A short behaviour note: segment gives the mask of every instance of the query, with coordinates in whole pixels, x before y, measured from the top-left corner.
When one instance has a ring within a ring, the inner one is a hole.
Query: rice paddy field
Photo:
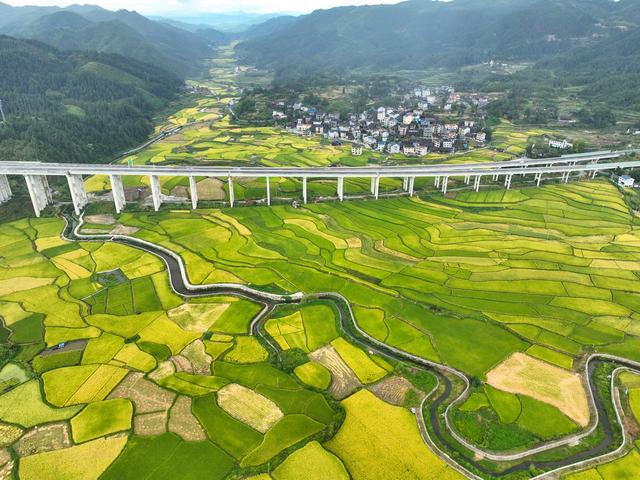
[[[193,465],[192,478],[240,478],[261,475],[263,479],[308,478],[462,478],[425,445],[410,407],[435,385],[416,382],[404,367],[353,342],[340,327],[335,305],[323,300],[279,306],[263,321],[263,337],[250,335],[249,323],[263,308],[252,301],[231,296],[181,298],[170,289],[164,264],[150,253],[115,243],[68,242],[59,238],[64,223],[56,218],[22,219],[0,226],[0,309],[6,338],[15,346],[12,361],[1,368],[0,425],[11,468],[20,478],[35,478],[50,470],[59,478],[175,478],[177,464]],[[583,430],[591,420],[580,369],[585,355],[595,350],[640,360],[638,303],[640,298],[640,239],[636,223],[617,188],[604,180],[508,191],[461,192],[454,195],[310,204],[302,208],[283,206],[222,209],[135,211],[92,220],[159,244],[182,255],[192,283],[237,282],[273,292],[339,292],[350,301],[358,325],[375,338],[404,351],[457,368],[474,379],[470,396],[451,412],[454,429],[477,446],[496,451],[522,449]],[[582,474],[613,478],[635,460],[635,452]],[[629,411],[637,413],[639,382],[627,379]],[[90,469],[81,463],[87,455],[93,458]],[[197,462],[205,454],[211,461]]]
[[[359,327],[380,342],[419,357],[458,369],[470,378],[470,391],[451,411],[452,427],[471,444],[493,452],[518,451],[583,431],[593,422],[583,371],[586,356],[598,351],[640,361],[640,228],[619,190],[606,180],[507,190],[488,187],[480,192],[453,191],[446,195],[323,203],[188,210],[164,207],[158,212],[130,207],[121,214],[87,215],[84,232],[117,232],[153,242],[180,254],[192,284],[233,282],[270,292],[308,294],[301,304],[280,304],[251,328],[264,306],[246,298],[225,295],[184,298],[171,289],[165,264],[152,254],[114,242],[68,242],[59,236],[65,224],[58,218],[25,218],[0,225],[0,336],[4,350],[0,360],[0,478],[39,479],[164,479],[185,478],[277,480],[312,479],[456,479],[464,477],[433,449],[416,414],[426,395],[438,388],[435,376],[368,348],[341,323],[337,304],[312,295],[336,291],[348,300]],[[205,83],[214,93],[172,114],[158,130],[180,126],[183,130],[125,160],[135,163],[209,163],[243,165],[363,165],[368,157],[351,157],[348,147],[328,145],[316,138],[304,139],[273,128],[234,125],[224,113],[240,82],[256,73],[235,68],[229,51],[211,64],[217,81]],[[548,132],[520,131],[503,121],[493,135],[501,151],[474,151],[454,158],[430,157],[426,161],[481,161],[505,159],[521,153],[530,139]],[[569,480],[637,479],[640,469],[639,445],[630,441],[620,458],[562,475]],[[640,437],[640,376],[625,372],[615,381],[632,441]],[[227,186],[218,179],[197,179],[201,200],[225,200]],[[248,199],[264,194],[263,180],[250,179],[236,185],[236,199]],[[187,179],[162,179],[163,193],[184,196]],[[295,181],[272,179],[273,191],[289,196],[301,188]],[[310,181],[310,195],[334,195],[334,182]],[[97,194],[110,187],[105,178],[88,178],[86,187]],[[347,181],[348,192],[368,192],[368,181]],[[399,188],[400,180],[384,180],[382,190]],[[533,468],[508,478],[527,479],[536,474]],[[132,178],[126,186],[144,185],[145,179]]]

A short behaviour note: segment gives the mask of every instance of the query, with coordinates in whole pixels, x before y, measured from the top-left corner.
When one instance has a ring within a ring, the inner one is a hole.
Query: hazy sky
[[[5,3],[16,6],[31,5],[36,5],[40,6],[51,5],[65,6],[76,3],[85,3],[96,4],[111,10],[122,9],[135,10],[144,14],[176,14],[186,16],[200,12],[236,12],[240,11],[264,13],[281,12],[294,13],[292,12],[306,13],[316,9],[333,7],[343,5],[356,5],[390,3],[397,3],[401,0],[264,0],[98,0],[94,2],[89,0],[32,0],[1,0]]]

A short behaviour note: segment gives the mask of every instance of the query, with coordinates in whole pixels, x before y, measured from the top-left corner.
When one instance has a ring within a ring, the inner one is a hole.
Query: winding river
[[[531,466],[546,472],[533,478],[537,480],[552,476],[570,468],[580,466],[596,460],[603,461],[615,458],[625,452],[629,440],[622,422],[623,411],[614,384],[617,374],[623,370],[632,370],[640,373],[640,363],[619,357],[603,354],[593,354],[587,359],[584,373],[587,380],[587,390],[593,418],[589,428],[579,433],[545,443],[530,449],[516,452],[497,452],[485,451],[471,444],[454,429],[449,417],[451,409],[465,400],[471,387],[470,381],[465,374],[449,366],[430,361],[388,345],[372,337],[358,326],[349,301],[339,293],[329,292],[310,294],[297,293],[284,295],[264,292],[242,284],[218,283],[203,285],[194,285],[189,280],[184,262],[178,254],[164,247],[138,238],[122,235],[80,233],[83,218],[64,217],[66,225],[62,235],[67,241],[112,241],[149,252],[163,260],[167,268],[172,289],[183,297],[218,295],[230,295],[244,297],[260,304],[264,307],[251,323],[251,333],[264,339],[273,349],[278,350],[262,330],[265,320],[276,306],[287,303],[299,303],[306,300],[320,299],[333,302],[339,313],[342,332],[353,341],[368,349],[380,352],[398,361],[428,370],[436,375],[439,385],[423,401],[416,414],[423,440],[450,465],[468,478],[499,478],[510,473],[530,471]],[[616,418],[610,418],[602,398],[597,394],[593,374],[597,367],[602,361],[619,365],[611,376],[611,394]],[[599,426],[604,435],[599,443],[572,454],[561,460],[547,461],[531,461],[529,457],[561,447],[574,445],[594,432]],[[455,441],[475,456],[464,455],[465,462],[476,470],[483,473],[481,477],[471,472],[451,458],[442,448],[459,452],[455,447]],[[498,474],[480,463],[479,458],[500,462],[509,462],[509,467]],[[455,391],[450,376],[458,378],[464,385],[463,392],[446,404]],[[428,419],[437,443],[431,436],[424,417],[424,405],[438,392],[437,397],[430,402],[428,409]],[[622,431],[622,441],[620,445],[614,445],[614,421]],[[443,432],[441,408],[445,406],[444,423],[448,436]]]

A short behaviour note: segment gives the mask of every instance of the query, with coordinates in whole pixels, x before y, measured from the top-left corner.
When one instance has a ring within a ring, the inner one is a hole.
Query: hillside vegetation
[[[165,23],[153,21],[133,11],[121,10],[115,12],[91,5],[74,5],[63,9],[56,7],[12,7],[0,2],[0,33],[23,38],[36,39],[62,50],[89,50],[123,55],[177,72],[178,75],[193,75],[201,72],[204,60],[211,56],[212,46],[226,41],[226,35],[209,28],[203,29],[193,32]]]
[[[4,67],[0,81],[0,94],[7,120],[0,128],[0,159],[90,163],[100,161],[116,152],[146,139],[152,130],[151,115],[175,95],[181,83],[173,74],[160,68],[116,55],[92,52],[62,52],[35,41],[29,41],[0,36],[0,64]]]

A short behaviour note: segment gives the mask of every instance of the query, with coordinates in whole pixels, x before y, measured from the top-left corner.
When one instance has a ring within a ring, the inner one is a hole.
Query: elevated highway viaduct
[[[337,196],[342,201],[344,197],[344,178],[371,178],[371,194],[378,199],[380,178],[403,178],[403,190],[413,195],[415,178],[433,178],[436,186],[446,193],[450,177],[461,177],[468,185],[473,178],[473,188],[478,191],[483,178],[491,177],[495,181],[503,177],[505,187],[509,189],[514,175],[533,175],[538,186],[544,175],[561,174],[562,181],[567,182],[572,173],[586,172],[594,178],[599,172],[620,168],[631,168],[640,167],[640,161],[628,160],[627,156],[631,151],[602,151],[542,159],[519,159],[501,162],[392,166],[338,167],[244,167],[144,165],[132,166],[121,164],[98,165],[4,161],[0,163],[0,202],[6,201],[13,195],[6,175],[24,176],[36,217],[53,200],[47,180],[47,176],[63,176],[67,179],[75,211],[79,214],[89,201],[84,186],[84,176],[105,175],[109,177],[116,211],[120,212],[125,208],[126,202],[122,178],[126,176],[148,176],[150,184],[154,208],[158,210],[163,200],[161,192],[159,176],[180,176],[189,178],[190,194],[193,209],[197,208],[198,198],[196,186],[196,177],[210,177],[225,178],[229,186],[229,205],[234,206],[233,182],[236,178],[265,177],[267,181],[267,204],[271,203],[269,178],[302,178],[303,192],[303,201],[307,203],[307,180],[311,178],[329,178],[337,180]]]

